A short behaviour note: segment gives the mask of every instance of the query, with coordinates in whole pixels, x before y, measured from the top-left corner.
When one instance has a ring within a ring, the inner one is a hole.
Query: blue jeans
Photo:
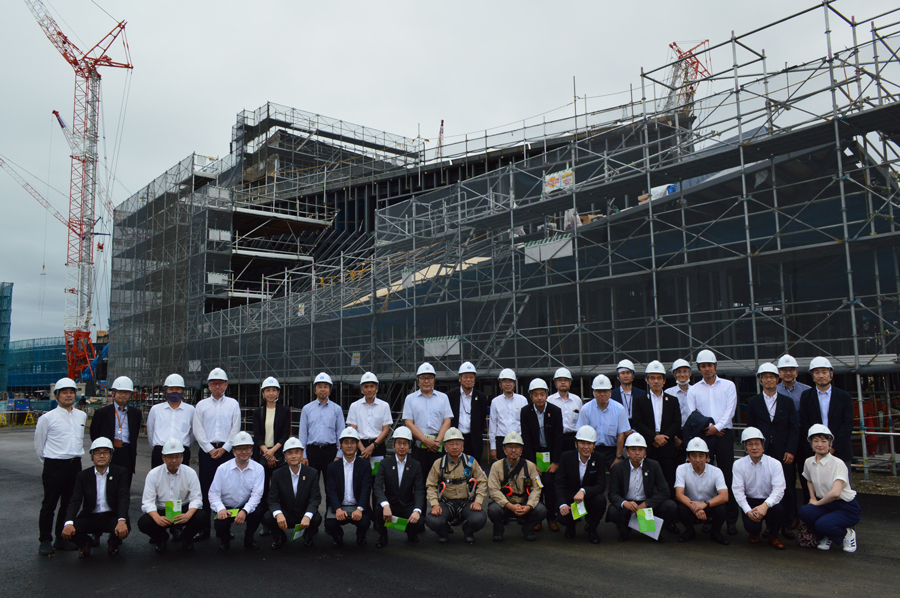
[[[848,502],[838,499],[822,506],[807,504],[801,507],[798,514],[800,519],[809,527],[815,530],[817,536],[829,538],[833,543],[842,543],[848,528],[857,525],[861,518],[861,510],[856,498]]]

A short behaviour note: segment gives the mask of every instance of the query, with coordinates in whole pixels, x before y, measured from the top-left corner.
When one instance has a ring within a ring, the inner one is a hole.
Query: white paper
[[[657,540],[664,524],[664,520],[658,517],[654,516],[656,528],[655,532],[646,532],[643,534],[656,540]],[[636,513],[632,513],[631,517],[628,524],[630,528],[640,532]]]
[[[582,501],[583,502],[578,502],[574,503],[576,513],[580,515],[581,518],[587,514],[587,510],[584,502]]]

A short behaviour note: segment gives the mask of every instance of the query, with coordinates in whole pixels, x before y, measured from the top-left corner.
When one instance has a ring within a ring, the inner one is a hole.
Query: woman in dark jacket
[[[253,421],[253,433],[255,458],[263,467],[265,472],[264,491],[260,506],[264,511],[268,509],[267,501],[271,476],[274,470],[284,465],[282,447],[289,437],[291,429],[291,411],[289,407],[278,404],[280,389],[280,383],[273,377],[268,377],[263,383],[261,388],[263,404],[255,410]]]

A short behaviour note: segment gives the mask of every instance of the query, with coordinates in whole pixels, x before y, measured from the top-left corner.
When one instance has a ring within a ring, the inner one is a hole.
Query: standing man
[[[192,425],[193,433],[200,448],[199,467],[199,475],[204,503],[204,513],[202,517],[205,527],[194,540],[209,539],[211,506],[208,494],[217,470],[220,466],[233,458],[232,450],[232,440],[240,430],[240,407],[236,400],[225,395],[228,386],[226,373],[220,368],[214,368],[208,376],[208,385],[211,396],[200,401],[195,409]]]
[[[777,391],[779,369],[770,363],[763,363],[758,370],[757,377],[763,388],[763,392],[750,399],[747,412],[747,426],[757,428],[763,436],[765,454],[781,463],[785,483],[784,499],[782,503],[785,512],[779,522],[783,523],[783,536],[788,539],[795,539],[790,523],[797,517],[797,509],[795,493],[795,476],[797,447],[799,442],[799,420],[791,398]],[[735,499],[739,498],[735,490]]]
[[[645,452],[649,458],[660,465],[670,492],[669,497],[674,496],[675,470],[677,466],[675,440],[681,429],[681,411],[677,400],[663,393],[663,388],[665,381],[665,368],[661,362],[654,360],[647,365],[645,372],[649,392],[646,396],[634,399],[633,424],[634,430],[650,443]],[[674,525],[674,518],[666,522]]]
[[[686,461],[686,454],[684,442],[682,436],[682,430],[690,414],[687,398],[687,394],[690,388],[690,380],[692,372],[690,363],[686,360],[682,359],[678,359],[673,364],[671,369],[676,381],[676,385],[670,388],[665,390],[665,394],[675,398],[678,402],[681,415],[681,425],[678,433],[674,440],[676,449],[676,463],[680,464]]]
[[[548,397],[548,402],[560,408],[563,415],[563,452],[577,449],[576,438],[578,417],[583,404],[582,399],[576,394],[569,392],[573,380],[571,372],[566,367],[561,367],[554,373],[554,382],[557,392]]]
[[[624,359],[619,362],[617,366],[617,377],[620,383],[619,387],[613,391],[611,398],[625,407],[629,425],[633,427],[633,410],[634,400],[646,396],[645,392],[639,389],[633,388],[634,374],[634,365],[630,360]]]
[[[778,360],[777,366],[779,375],[781,379],[776,388],[777,392],[785,395],[789,397],[793,400],[796,412],[799,414],[802,394],[811,387],[797,380],[799,370],[799,366],[795,358],[787,353]]]
[[[767,523],[770,545],[775,549],[784,550],[785,546],[778,538],[778,533],[785,525],[785,515],[782,503],[785,493],[785,480],[781,462],[765,454],[765,438],[760,430],[751,426],[743,431],[741,440],[747,454],[734,464],[734,479],[732,489],[735,499],[743,512],[742,519],[743,525],[749,536],[749,544],[759,544],[763,520]]]
[[[361,378],[360,384],[361,390],[364,396],[350,405],[346,422],[347,426],[352,427],[357,430],[360,435],[360,457],[373,464],[384,459],[387,453],[386,441],[393,421],[389,405],[384,401],[375,397],[379,385],[377,377],[371,372],[365,372]],[[366,505],[373,514],[379,511],[373,501],[373,496],[368,496],[366,500]],[[383,524],[381,518],[374,516],[373,526],[380,531]]]
[[[90,429],[91,441],[95,440],[100,437],[104,437],[110,440],[115,450],[112,454],[112,465],[124,467],[127,471],[127,485],[130,489],[132,477],[135,473],[136,457],[136,447],[143,417],[140,409],[127,405],[133,393],[133,384],[130,378],[122,376],[115,379],[112,385],[114,403],[101,408],[94,412]]]
[[[370,521],[371,513],[361,499],[370,495],[373,484],[373,478],[369,462],[359,458],[357,454],[359,437],[356,430],[348,426],[340,435],[341,459],[328,465],[325,476],[325,485],[328,511],[325,523],[326,532],[332,536],[334,547],[343,548],[343,525],[350,524],[356,527],[357,545],[361,547],[367,544],[366,534]]]
[[[601,542],[597,529],[606,509],[606,499],[604,495],[606,487],[605,467],[594,452],[596,433],[592,426],[581,426],[576,434],[577,450],[564,452],[560,462],[560,466],[555,479],[558,507],[561,521],[566,528],[565,538],[574,538],[576,525],[571,509],[572,503],[583,503],[587,512],[585,524],[589,542],[596,544]]]
[[[379,467],[374,484],[374,494],[377,507],[374,511],[374,518],[383,520],[379,528],[379,538],[376,544],[377,549],[388,545],[388,537],[387,528],[383,525],[395,517],[407,519],[406,531],[408,542],[419,543],[418,534],[425,530],[425,521],[423,511],[425,504],[425,485],[421,465],[415,460],[408,458],[412,437],[411,431],[403,425],[395,430],[393,437],[394,455],[385,458]]]
[[[166,392],[166,402],[155,404],[149,411],[147,422],[147,436],[151,450],[151,467],[158,467],[164,463],[162,450],[165,443],[172,438],[178,439],[182,443],[183,449],[182,459],[184,464],[189,466],[191,453],[190,448],[194,440],[193,429],[193,421],[195,409],[192,405],[183,402],[184,381],[181,375],[171,374],[166,379],[164,385]]]
[[[542,379],[534,379],[528,387],[532,403],[522,408],[520,414],[520,424],[524,443],[523,458],[537,465],[541,478],[543,489],[541,493],[543,502],[547,512],[548,526],[551,532],[558,532],[560,527],[556,520],[557,508],[555,486],[555,476],[558,469],[563,449],[562,412],[559,408],[547,402],[548,386]]]
[[[488,488],[492,501],[488,508],[488,516],[493,524],[493,542],[503,542],[506,521],[513,519],[522,524],[522,531],[528,542],[536,539],[535,528],[546,516],[546,509],[541,502],[541,485],[540,476],[535,464],[522,458],[523,440],[519,432],[511,431],[503,440],[505,458],[493,464],[488,477]]]
[[[691,387],[688,393],[688,405],[690,413],[697,409],[702,415],[713,419],[714,423],[703,430],[704,437],[710,449],[710,455],[714,457],[717,467],[722,470],[727,488],[731,486],[734,460],[734,446],[733,421],[737,404],[737,395],[734,383],[716,376],[717,360],[712,350],[701,350],[697,357],[697,365],[703,379]],[[736,523],[738,515],[738,506],[731,495],[726,508],[727,534],[737,535]]]
[[[687,447],[689,463],[680,464],[676,471],[676,501],[678,505],[678,515],[681,522],[685,527],[685,532],[678,537],[678,542],[690,542],[697,536],[694,527],[695,518],[706,523],[710,523],[710,539],[721,545],[729,545],[729,540],[720,533],[726,518],[725,507],[729,499],[729,492],[722,471],[709,463],[709,448],[703,438],[692,438]]]
[[[314,378],[314,391],[316,399],[303,407],[299,424],[298,437],[306,451],[302,464],[310,467],[320,474],[324,474],[329,464],[340,459],[341,452],[338,446],[339,435],[345,427],[345,422],[342,409],[338,404],[328,399],[333,386],[332,379],[327,373],[321,372]]]
[[[42,481],[44,494],[39,517],[39,554],[43,556],[54,556],[55,550],[76,550],[78,546],[62,537],[66,515],[78,475],[81,471],[81,457],[84,453],[83,442],[86,417],[85,412],[74,409],[77,387],[71,378],[62,378],[56,384],[54,390],[58,407],[39,418],[35,428],[34,444],[35,450],[43,466]],[[54,528],[54,513],[58,504],[56,523]],[[52,544],[54,529],[57,542]]]
[[[287,467],[280,468],[272,474],[267,511],[262,522],[271,532],[273,540],[272,550],[281,549],[287,540],[284,530],[294,530],[298,524],[304,531],[303,541],[306,547],[313,547],[314,537],[321,523],[321,517],[318,510],[321,499],[317,471],[307,466],[302,466],[303,446],[297,438],[291,437],[284,444],[284,454]]]
[[[453,414],[447,395],[434,389],[436,376],[433,366],[427,361],[419,366],[417,373],[418,390],[405,397],[402,416],[406,427],[410,429],[415,442],[411,455],[422,465],[423,472],[430,470],[434,462],[440,458],[444,436],[450,427]]]
[[[447,393],[453,415],[451,426],[460,430],[464,437],[464,452],[478,460],[482,458],[484,450],[484,435],[490,408],[487,396],[481,391],[474,388],[477,373],[474,364],[465,361],[460,367],[458,373],[459,389],[453,389]]]
[[[527,405],[527,399],[522,395],[515,393],[516,381],[516,374],[512,369],[506,368],[499,373],[499,381],[502,393],[494,398],[491,403],[489,423],[489,435],[490,457],[492,462],[498,460],[498,451],[501,447],[503,438],[511,431],[521,435],[521,409]]]
[[[246,524],[243,542],[245,550],[256,550],[260,547],[254,540],[254,535],[262,520],[264,512],[260,506],[265,476],[263,466],[252,460],[253,450],[253,438],[246,432],[239,432],[232,438],[234,458],[225,463],[215,471],[214,479],[210,487],[208,499],[216,515],[215,528],[221,550],[228,551],[230,546],[232,524],[241,525]]]
[[[630,429],[624,407],[620,404],[610,400],[612,385],[607,376],[600,374],[593,379],[592,387],[595,400],[585,404],[580,413],[578,421],[579,428],[586,425],[592,427],[596,434],[595,454],[606,467],[611,470],[618,461],[623,459],[623,452],[625,436]]]

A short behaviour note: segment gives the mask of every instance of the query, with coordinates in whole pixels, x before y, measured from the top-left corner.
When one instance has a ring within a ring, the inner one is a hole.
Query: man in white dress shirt
[[[489,436],[490,458],[492,462],[498,460],[498,450],[502,450],[504,437],[511,432],[521,433],[521,409],[527,405],[528,401],[523,395],[515,393],[516,381],[516,374],[512,369],[503,368],[498,377],[502,392],[492,400],[489,419]]]
[[[576,450],[577,446],[575,437],[578,429],[577,423],[583,402],[579,396],[569,391],[573,380],[569,369],[562,367],[557,369],[554,375],[554,381],[557,391],[548,397],[547,401],[560,408],[563,414],[563,451]]]
[[[74,408],[77,386],[71,378],[62,378],[56,384],[54,391],[57,402],[57,408],[43,415],[38,419],[35,429],[34,444],[35,450],[43,466],[42,481],[44,494],[39,517],[39,554],[43,556],[54,556],[55,550],[76,550],[78,546],[62,537],[66,514],[78,475],[81,471],[81,458],[84,453],[83,445],[86,416],[85,412]],[[54,528],[54,513],[59,505]],[[56,540],[53,544],[54,529]]]
[[[410,429],[414,439],[412,455],[423,467],[423,472],[430,471],[432,465],[442,454],[442,444],[446,431],[450,428],[453,415],[448,396],[442,392],[434,390],[436,373],[431,363],[425,362],[418,367],[417,376],[418,390],[405,397],[402,416],[406,427]]]
[[[734,465],[732,490],[735,500],[743,512],[742,518],[744,529],[749,533],[749,544],[759,544],[762,530],[762,521],[766,521],[769,531],[769,543],[774,549],[785,550],[785,545],[777,537],[784,524],[785,511],[781,503],[785,493],[785,478],[781,462],[765,454],[765,437],[757,427],[747,427],[742,434],[741,441],[748,454],[737,461]]]
[[[260,546],[254,540],[254,535],[262,520],[265,511],[260,506],[263,490],[265,473],[261,465],[251,459],[253,450],[253,440],[251,435],[246,432],[238,432],[233,439],[234,458],[217,469],[209,491],[209,501],[213,510],[216,514],[215,529],[222,551],[228,551],[230,547],[231,531],[232,524],[246,525],[243,542],[245,550],[257,550]]]
[[[163,444],[172,437],[180,440],[184,448],[183,461],[186,465],[190,465],[190,447],[194,440],[192,429],[195,407],[184,402],[184,379],[178,374],[171,374],[166,379],[164,385],[166,392],[166,401],[155,405],[150,409],[146,423],[147,436],[151,451],[151,467],[157,467],[163,464],[162,452]]]

